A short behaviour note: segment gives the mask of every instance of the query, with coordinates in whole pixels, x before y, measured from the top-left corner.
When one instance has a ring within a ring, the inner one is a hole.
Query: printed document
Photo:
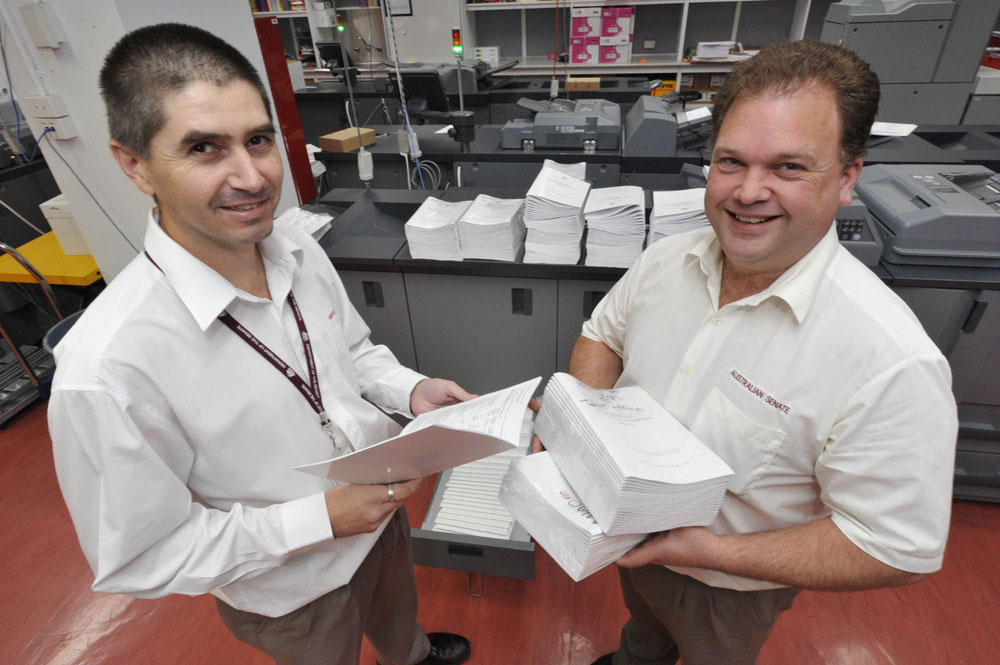
[[[426,476],[491,455],[517,448],[526,407],[541,379],[537,377],[515,386],[422,414],[409,423],[398,436],[347,455],[295,468],[305,472],[343,482],[369,484],[398,482]]]

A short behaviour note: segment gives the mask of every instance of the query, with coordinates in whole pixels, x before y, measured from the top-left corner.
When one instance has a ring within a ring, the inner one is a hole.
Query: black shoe
[[[609,653],[600,657],[590,665],[612,665],[613,653]]]
[[[448,633],[429,633],[428,637],[431,645],[429,655],[423,660],[418,665],[459,665],[467,660],[471,654],[471,647],[469,642],[466,638],[459,635]]]

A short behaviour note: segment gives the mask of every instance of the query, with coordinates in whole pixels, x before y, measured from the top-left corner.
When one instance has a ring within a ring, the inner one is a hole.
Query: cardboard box
[[[53,231],[60,246],[66,256],[87,255],[91,253],[81,233],[64,195],[60,195],[40,204],[39,207]]]
[[[328,152],[350,152],[359,149],[358,134],[358,128],[348,128],[319,137],[319,143],[321,149]],[[360,128],[361,144],[366,146],[376,143],[375,130],[367,128]]]
[[[651,91],[651,95],[655,97],[660,97],[675,91],[677,83],[673,80],[669,80],[665,81],[662,81],[659,86]]]
[[[604,45],[600,46],[600,63],[628,63],[631,57],[632,44],[628,43],[623,45]]]
[[[571,16],[571,33],[573,37],[596,36],[600,36],[602,21],[600,8],[573,8]]]
[[[599,91],[601,81],[600,77],[569,77],[566,81],[566,91],[583,91],[585,90],[594,91]]]
[[[589,37],[571,37],[571,63],[598,63],[600,52],[599,37],[595,36]]]
[[[716,89],[721,88],[725,82],[728,75],[727,73],[711,73],[709,79],[709,88]]]

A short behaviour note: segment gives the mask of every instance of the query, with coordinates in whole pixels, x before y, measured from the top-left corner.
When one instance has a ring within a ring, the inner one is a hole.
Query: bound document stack
[[[458,222],[458,231],[463,258],[490,259],[508,261],[516,260],[524,242],[525,228],[523,219],[524,207],[524,199],[501,199],[479,194]]]
[[[643,189],[636,186],[620,186],[606,188],[592,189],[587,199],[584,213],[588,231],[586,244],[587,252],[585,265],[629,268],[642,251],[645,238],[645,202]]]
[[[653,206],[650,217],[650,225],[648,246],[664,237],[706,226],[710,222],[705,214],[704,203],[705,187],[683,190],[653,192]]]
[[[678,527],[710,524],[716,516],[732,470],[640,387],[599,390],[588,387],[566,374],[558,373],[553,375],[546,387],[543,400],[544,407],[536,420],[535,431],[552,455],[559,468],[607,535],[658,532]]]
[[[459,219],[471,205],[471,201],[447,202],[429,196],[405,224],[404,229],[412,258],[461,261],[462,257],[457,224]]]
[[[589,183],[548,167],[543,167],[528,191],[525,206],[524,220],[527,228],[524,263],[576,264],[580,256],[580,248],[584,227],[583,209],[590,187]]]
[[[543,452],[513,461],[500,489],[500,500],[517,520],[565,571],[576,582],[615,561],[644,539],[644,534],[605,536],[596,521],[562,475],[548,452]]]

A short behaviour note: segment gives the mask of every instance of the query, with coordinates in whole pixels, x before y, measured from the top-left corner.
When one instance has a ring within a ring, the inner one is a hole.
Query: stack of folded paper
[[[458,230],[463,258],[488,259],[511,261],[516,260],[524,242],[525,228],[523,219],[524,207],[524,199],[500,199],[480,193],[458,222]]]
[[[404,229],[412,258],[461,261],[462,257],[458,232],[458,220],[471,205],[471,201],[447,202],[429,196],[405,224]]]
[[[583,210],[590,187],[588,182],[573,177],[551,167],[544,166],[528,191],[525,205],[524,220],[527,230],[524,263],[576,264],[579,260],[584,226]]]
[[[586,244],[587,252],[585,265],[629,268],[642,251],[645,238],[645,200],[642,188],[635,186],[621,186],[592,189],[587,199],[584,213],[588,231]]]
[[[536,420],[535,431],[572,487],[607,535],[657,532],[683,526],[708,525],[715,519],[732,471],[721,459],[638,386],[601,390],[588,387],[567,374],[556,373],[547,384],[543,400],[544,407]]]
[[[605,535],[585,506],[562,475],[548,452],[543,452],[516,460],[511,466],[501,486],[499,499],[517,520],[567,573],[573,580],[578,581],[615,561],[645,538],[644,534]]]
[[[703,227],[709,224],[705,211],[704,204],[705,187],[684,190],[668,191],[659,191],[653,192],[653,206],[650,216],[650,226],[647,246],[664,237]]]

